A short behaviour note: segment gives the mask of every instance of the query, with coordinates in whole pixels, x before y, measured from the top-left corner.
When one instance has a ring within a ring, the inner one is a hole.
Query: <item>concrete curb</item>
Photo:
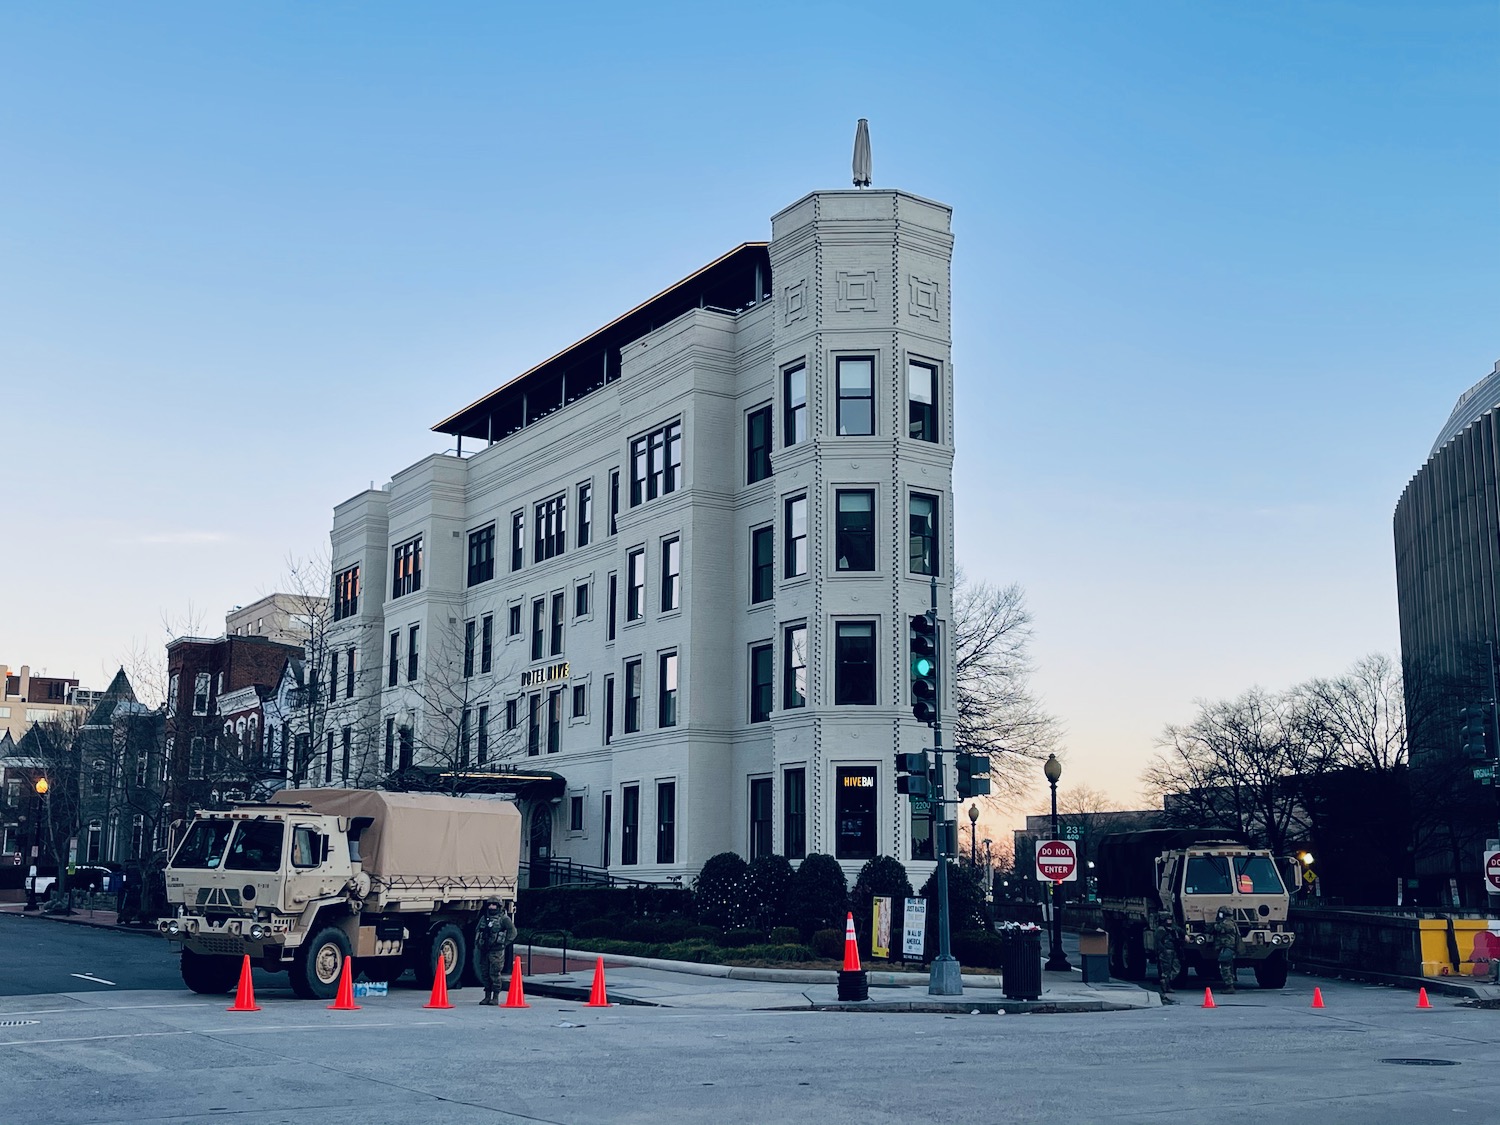
[[[122,933],[147,935],[154,937],[159,936],[154,926],[137,926],[123,925],[117,922],[108,922],[93,918],[47,914],[36,911],[27,912],[19,910],[0,909],[0,914],[10,915],[23,918],[49,921]]]
[[[1302,960],[1293,965],[1295,971],[1330,979],[1344,979],[1391,985],[1415,991],[1424,987],[1430,992],[1473,999],[1500,999],[1500,988],[1482,983],[1464,982],[1461,978],[1447,977],[1432,978],[1383,973],[1369,970],[1357,970],[1321,962]]]
[[[699,976],[770,983],[809,984],[838,984],[838,970],[807,970],[743,967],[613,954],[569,948],[569,956],[578,955],[581,961],[604,956],[607,962]],[[911,987],[927,987],[928,979],[925,974],[869,971],[869,987],[888,988]],[[1000,988],[1002,982],[1000,976],[992,974],[963,974],[962,983],[967,987]],[[560,947],[531,946],[532,952],[560,958],[563,952]]]

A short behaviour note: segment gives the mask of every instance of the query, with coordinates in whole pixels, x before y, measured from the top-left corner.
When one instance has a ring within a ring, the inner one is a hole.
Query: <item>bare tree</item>
[[[1375,653],[1359,659],[1345,674],[1331,679],[1315,678],[1294,690],[1332,768],[1355,768],[1387,773],[1405,767],[1409,754],[1402,676],[1397,663],[1384,653]]]
[[[991,763],[992,788],[995,796],[1016,796],[1030,786],[1034,772],[1029,763],[1042,760],[1059,746],[1059,721],[1044,709],[1030,687],[1033,668],[1030,653],[1032,619],[1019,584],[997,587],[985,582],[972,582],[960,571],[953,588],[954,688],[957,711],[953,744],[961,749],[987,755]]]

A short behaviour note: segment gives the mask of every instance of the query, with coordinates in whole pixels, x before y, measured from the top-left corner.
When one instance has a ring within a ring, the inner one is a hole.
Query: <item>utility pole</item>
[[[934,755],[935,761],[933,794],[931,804],[933,808],[939,920],[939,952],[930,969],[929,995],[958,996],[963,994],[960,963],[951,955],[949,901],[947,867],[949,837],[946,799],[944,787],[945,773],[942,756],[941,691],[933,699]],[[938,610],[938,591],[934,566],[930,581],[930,601],[932,618],[935,626]]]

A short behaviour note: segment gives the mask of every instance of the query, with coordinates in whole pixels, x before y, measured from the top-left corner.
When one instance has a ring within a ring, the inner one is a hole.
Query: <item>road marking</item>
[[[113,986],[115,986],[115,982],[110,981],[87,974],[72,973],[71,976],[97,983]]]

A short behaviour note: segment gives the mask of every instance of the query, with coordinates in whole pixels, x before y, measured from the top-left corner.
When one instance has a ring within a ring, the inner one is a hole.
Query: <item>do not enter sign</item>
[[[1038,879],[1056,882],[1077,881],[1078,860],[1075,842],[1062,840],[1050,840],[1039,843],[1036,854],[1036,874]]]
[[[1500,851],[1489,851],[1484,854],[1484,871],[1487,887],[1491,894],[1500,895]]]

